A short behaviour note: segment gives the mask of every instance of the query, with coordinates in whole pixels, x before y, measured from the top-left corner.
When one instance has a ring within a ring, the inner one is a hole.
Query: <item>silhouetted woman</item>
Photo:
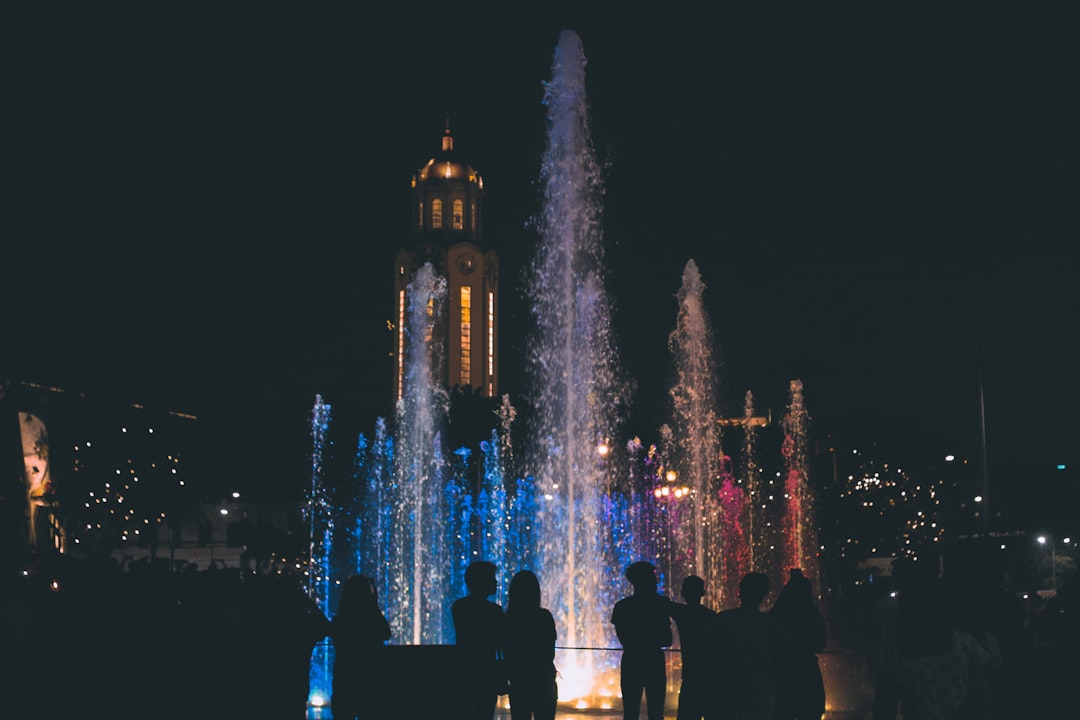
[[[549,610],[541,607],[541,590],[536,574],[523,569],[513,577],[510,583],[506,616],[506,643],[504,652],[510,681],[509,697],[512,720],[554,720],[557,702],[556,669],[554,665],[555,644],[557,635],[554,619]]]
[[[824,649],[826,641],[826,630],[823,616],[814,601],[810,582],[799,569],[792,569],[788,581],[781,590],[770,613],[790,634],[790,644],[784,666],[786,671],[782,682],[783,686],[777,696],[776,720],[820,720],[825,711],[825,691],[817,654]]]
[[[335,655],[332,685],[332,712],[335,720],[349,720],[387,717],[384,711],[384,695],[386,684],[381,673],[384,665],[381,655],[384,644],[391,636],[389,624],[379,607],[373,581],[366,576],[356,575],[347,579],[343,587],[337,613],[331,622],[330,635],[333,641]]]

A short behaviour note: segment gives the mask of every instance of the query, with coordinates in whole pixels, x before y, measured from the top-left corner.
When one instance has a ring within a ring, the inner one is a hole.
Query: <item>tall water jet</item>
[[[785,466],[785,498],[787,502],[787,511],[784,522],[785,554],[788,567],[798,567],[816,583],[818,579],[817,556],[817,536],[813,514],[812,494],[808,484],[807,461],[807,426],[808,418],[803,399],[803,385],[801,380],[792,380],[790,384],[788,409],[782,422],[784,433],[782,449]]]
[[[705,286],[695,261],[689,260],[685,265],[677,297],[679,306],[676,326],[669,336],[669,347],[673,356],[677,380],[669,392],[672,402],[672,445],[668,464],[674,480],[677,476],[678,487],[666,496],[673,517],[671,546],[677,553],[670,567],[669,585],[677,589],[685,577],[692,574],[702,577],[706,582],[706,603],[718,607],[722,585],[722,554],[729,549],[722,546],[720,533],[722,508],[719,504],[719,464],[721,452],[721,436],[716,406],[716,367],[709,316],[703,302]]]
[[[754,403],[752,391],[747,391],[745,395],[743,422],[744,426],[743,447],[743,488],[747,498],[746,531],[749,567],[749,571],[764,572],[764,561],[766,544],[762,527],[764,523],[762,518],[764,507],[757,454],[757,426],[753,423],[754,413]]]
[[[405,390],[396,407],[396,429],[397,447],[393,461],[393,487],[396,496],[390,499],[391,514],[386,541],[391,595],[397,599],[397,612],[391,619],[393,636],[414,644],[442,642],[447,573],[451,565],[445,544],[426,542],[432,538],[441,539],[445,519],[448,515],[444,492],[446,487],[440,435],[448,409],[448,394],[438,379],[443,350],[432,331],[445,309],[446,289],[445,281],[428,262],[418,270],[408,292],[409,333],[409,354],[406,359]]]
[[[714,573],[716,589],[711,597],[716,597],[710,607],[719,608],[732,607],[738,603],[738,585],[741,579],[751,569],[751,558],[748,526],[750,515],[750,505],[747,494],[732,470],[730,457],[725,456],[721,464],[719,499],[719,511],[717,519],[719,541]]]
[[[309,561],[306,576],[306,594],[313,603],[325,610],[330,598],[331,582],[330,558],[333,528],[332,503],[326,480],[326,463],[329,446],[327,437],[331,420],[331,406],[323,402],[321,395],[317,395],[312,411],[310,434],[312,442],[311,467],[311,483],[305,512],[309,526]],[[325,643],[319,643],[313,652],[309,678],[312,699],[315,704],[320,704],[329,696],[332,661],[332,649]]]
[[[528,279],[534,328],[529,353],[534,414],[529,457],[544,502],[538,507],[538,571],[545,590],[544,596],[569,647],[604,648],[614,644],[609,616],[621,571],[612,563],[609,531],[603,525],[604,500],[611,474],[607,456],[625,398],[612,336],[611,313],[604,287],[600,213],[603,192],[600,169],[592,147],[585,89],[585,54],[577,33],[562,31],[554,55],[551,80],[545,84],[548,138],[541,166],[543,205],[539,226],[541,236]],[[569,658],[563,661],[563,678],[593,676],[590,672],[567,674]],[[573,664],[592,664],[590,653],[575,656]],[[565,686],[560,694],[578,692]]]

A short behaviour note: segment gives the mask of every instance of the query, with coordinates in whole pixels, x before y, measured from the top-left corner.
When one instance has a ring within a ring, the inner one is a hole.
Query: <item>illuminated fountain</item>
[[[473,559],[492,560],[500,570],[498,602],[503,604],[511,575],[528,567],[541,579],[543,603],[555,615],[558,632],[559,701],[566,707],[617,707],[619,646],[609,619],[614,603],[631,590],[622,573],[629,563],[647,558],[660,570],[661,592],[675,598],[682,579],[691,572],[707,579],[706,604],[719,608],[734,606],[737,581],[749,569],[765,570],[778,580],[790,562],[803,562],[813,544],[784,545],[780,552],[767,527],[801,537],[809,506],[805,459],[805,410],[790,411],[786,419],[785,461],[796,512],[767,505],[755,455],[756,421],[748,392],[743,422],[722,423],[717,410],[714,346],[703,301],[704,286],[696,264],[689,260],[682,276],[676,325],[668,341],[676,370],[670,423],[660,428],[658,444],[618,439],[631,385],[622,376],[606,291],[601,222],[603,186],[590,138],[585,86],[585,54],[576,33],[561,33],[544,95],[549,135],[539,174],[544,188],[539,241],[526,284],[533,320],[528,346],[529,410],[523,429],[515,427],[517,411],[505,396],[490,436],[474,448],[445,448],[441,431],[448,417],[448,396],[437,380],[443,357],[431,329],[445,311],[445,285],[429,264],[419,270],[407,290],[410,319],[404,390],[391,428],[380,418],[370,439],[361,435],[348,477],[327,479],[323,458],[331,409],[318,398],[313,415],[313,473],[309,509],[312,537],[308,592],[330,616],[340,582],[355,572],[373,577],[396,644],[441,645],[454,642],[450,603],[465,593],[464,570]],[[332,647],[319,647],[312,668],[312,703],[328,697]],[[741,475],[722,450],[722,427],[742,425]],[[520,450],[510,440],[523,437]]]
[[[806,447],[807,413],[803,399],[803,386],[801,380],[793,380],[790,384],[789,405],[782,423],[784,438],[781,450],[784,458],[785,472],[784,498],[787,511],[784,516],[783,536],[785,544],[783,557],[787,567],[804,568],[804,572],[818,588],[820,580],[817,559],[818,550],[812,496],[808,481]]]
[[[537,477],[542,500],[537,513],[538,571],[547,605],[554,615],[566,647],[608,648],[617,646],[609,614],[623,587],[614,539],[605,521],[606,501],[613,471],[610,446],[625,399],[626,386],[620,381],[608,299],[604,289],[600,214],[602,189],[600,171],[591,146],[585,88],[585,56],[578,36],[566,31],[560,37],[543,100],[547,108],[548,142],[541,168],[544,201],[540,241],[531,270],[530,292],[535,326],[528,358],[535,414],[526,459],[529,473]],[[557,659],[567,688],[562,695],[575,698],[591,691],[581,683],[595,676],[601,661],[592,652],[564,652]]]
[[[663,476],[674,488],[660,486],[658,500],[665,500],[669,507],[671,533],[666,570],[674,589],[687,575],[696,574],[705,580],[707,594],[703,600],[710,606],[720,607],[723,593],[722,557],[720,531],[726,523],[738,523],[738,519],[724,516],[720,502],[721,435],[716,406],[716,368],[709,317],[703,303],[704,285],[695,261],[691,260],[685,266],[678,296],[679,308],[676,327],[669,337],[677,379],[670,391],[672,403],[672,422],[669,433],[662,427],[664,455],[669,465]]]

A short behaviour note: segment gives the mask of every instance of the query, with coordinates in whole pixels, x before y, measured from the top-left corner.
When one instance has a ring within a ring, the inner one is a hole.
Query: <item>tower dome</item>
[[[414,188],[420,183],[436,182],[450,180],[464,181],[476,185],[479,189],[483,189],[483,180],[477,171],[470,166],[457,160],[454,154],[454,148],[453,137],[447,121],[439,153],[418,170],[413,179]]]

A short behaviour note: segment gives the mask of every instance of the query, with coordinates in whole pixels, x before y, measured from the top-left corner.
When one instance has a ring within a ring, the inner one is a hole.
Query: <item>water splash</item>
[[[313,449],[311,459],[311,483],[308,495],[306,513],[309,526],[309,559],[305,589],[309,599],[322,609],[330,600],[331,582],[330,560],[333,531],[333,506],[329,493],[326,479],[327,439],[332,413],[331,405],[325,404],[318,394],[313,408],[310,432]],[[325,641],[314,648],[309,675],[309,684],[316,702],[329,697],[331,671],[333,660],[332,648]]]
[[[398,448],[394,457],[392,486],[397,496],[391,502],[395,509],[387,539],[390,561],[388,568],[393,570],[390,592],[399,601],[399,612],[391,621],[394,637],[407,638],[413,643],[438,642],[443,639],[441,607],[445,599],[443,586],[450,563],[445,548],[425,542],[427,537],[439,537],[443,530],[441,523],[447,515],[444,499],[445,480],[439,436],[448,411],[448,397],[436,374],[442,366],[444,350],[434,330],[445,312],[446,281],[438,276],[429,262],[418,270],[408,289],[408,354],[405,361],[405,391],[396,408],[396,433]]]
[[[607,647],[615,643],[609,615],[620,574],[613,566],[610,534],[603,525],[606,496],[613,470],[607,454],[625,398],[612,332],[609,302],[604,290],[600,216],[602,189],[600,169],[591,144],[585,89],[585,56],[579,36],[566,30],[560,36],[544,98],[547,109],[548,141],[541,167],[544,203],[540,224],[541,238],[528,278],[534,329],[529,358],[534,414],[528,458],[543,502],[538,507],[538,570],[546,599],[569,646]],[[591,663],[591,656],[579,655],[562,662]]]
[[[672,548],[677,549],[676,562],[670,566],[670,581],[676,589],[686,576],[693,574],[705,579],[707,593],[705,602],[717,607],[722,586],[722,555],[726,550],[720,538],[719,471],[721,436],[716,407],[716,367],[709,316],[703,302],[705,286],[695,261],[691,260],[685,264],[680,289],[677,296],[679,307],[676,327],[669,336],[669,346],[674,358],[676,382],[669,392],[672,402],[672,424],[673,436],[669,467],[674,473],[670,481],[677,486],[664,498],[672,505],[673,527]]]
[[[809,487],[806,452],[808,415],[803,400],[803,383],[798,379],[790,381],[789,403],[782,425],[784,432],[782,451],[785,463],[785,494],[787,513],[784,522],[785,551],[788,567],[799,568],[817,585],[817,537],[814,526],[812,495]]]
[[[716,549],[715,569],[713,582],[716,590],[709,607],[720,608],[732,607],[738,604],[738,584],[742,577],[751,570],[751,544],[748,529],[751,509],[747,494],[732,471],[731,458],[725,456],[721,469],[721,480],[719,492],[719,509],[717,520],[719,542]]]
[[[764,559],[767,556],[763,514],[764,506],[757,450],[757,428],[753,421],[755,413],[752,391],[747,391],[745,396],[743,421],[744,439],[742,451],[744,472],[743,485],[747,504],[746,525],[747,548],[749,556],[749,571],[765,572]]]

